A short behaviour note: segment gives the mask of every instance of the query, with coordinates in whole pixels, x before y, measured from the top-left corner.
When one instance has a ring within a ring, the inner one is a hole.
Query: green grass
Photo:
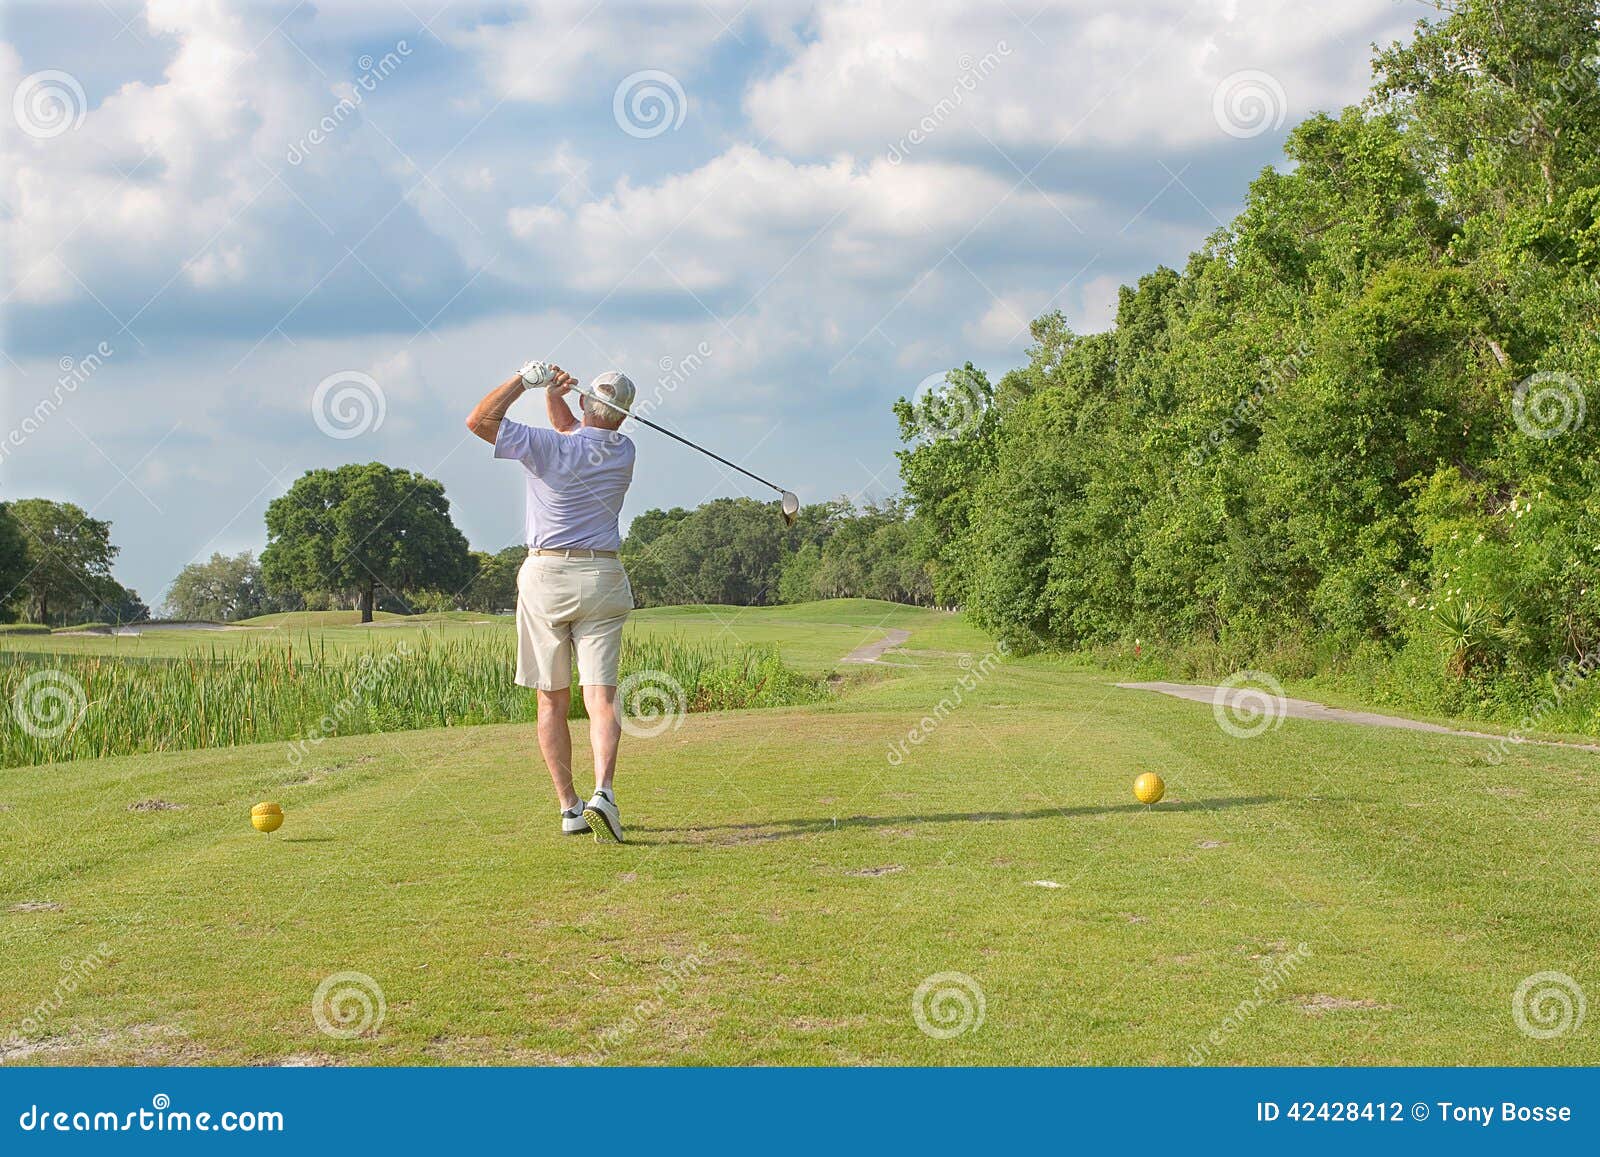
[[[1539,971],[1567,972],[1595,996],[1600,763],[1589,753],[1523,746],[1492,766],[1483,741],[1292,720],[1252,741],[1224,735],[1205,705],[1108,687],[1108,676],[1044,657],[1007,661],[980,679],[985,642],[936,612],[902,612],[913,637],[892,667],[813,706],[696,715],[651,740],[625,737],[618,792],[632,842],[617,849],[557,835],[548,785],[528,726],[492,726],[331,739],[297,767],[279,745],[108,759],[0,772],[0,1040],[32,1016],[24,1063],[175,1062],[868,1064],[1185,1063],[1204,1045],[1206,1064],[1592,1064],[1600,1061],[1592,1013],[1581,1029],[1544,1042],[1519,1033],[1510,1010],[1519,981]],[[319,1032],[310,1007],[319,981],[342,970],[365,973],[381,987],[388,1011],[379,1029],[346,1041]],[[918,1030],[911,1003],[920,983],[940,973],[963,973],[983,991],[983,1024],[946,1041]],[[870,609],[824,605],[763,611],[747,627],[794,632],[797,653],[820,625],[870,626]],[[248,805],[265,798],[281,801],[289,819],[272,837],[249,829]],[[1152,809],[1134,804],[1129,785],[1146,769],[1167,777],[1169,798]],[[927,716],[935,723],[897,764],[886,756]],[[705,640],[724,630],[706,611]]]
[[[797,606],[751,607],[704,605],[637,610],[629,620],[628,637],[642,639],[677,638],[686,632],[720,645],[776,645],[788,665],[816,673],[830,672],[844,654],[894,628],[916,623],[925,645],[959,649],[977,648],[983,639],[956,615],[873,600],[838,600]],[[509,617],[459,613],[407,617],[378,613],[375,625],[359,626],[357,611],[285,613],[242,621],[229,631],[167,629],[136,636],[61,636],[25,634],[4,637],[0,647],[3,651],[138,658],[180,658],[200,649],[208,653],[248,649],[266,639],[304,641],[308,638],[332,652],[362,654],[378,640],[397,638],[396,631],[417,630],[446,639],[485,635],[511,640],[515,622]]]

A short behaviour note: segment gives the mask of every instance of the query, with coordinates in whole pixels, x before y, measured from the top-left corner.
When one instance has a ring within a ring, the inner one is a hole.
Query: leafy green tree
[[[492,613],[515,607],[518,595],[517,581],[519,572],[528,554],[525,546],[511,546],[491,555],[486,552],[472,552],[478,568],[475,577],[466,592],[465,609],[487,613]]]
[[[120,550],[110,542],[111,523],[91,518],[80,506],[43,499],[22,499],[9,504],[9,512],[22,532],[26,543],[28,569],[21,581],[32,621],[50,624],[53,606],[59,614],[98,603],[109,591],[112,562]]]
[[[168,614],[178,619],[228,622],[270,613],[281,608],[267,590],[259,565],[249,550],[233,556],[214,553],[208,562],[187,564],[174,580],[165,597]]]
[[[27,544],[25,533],[6,504],[0,502],[0,622],[14,622],[17,616],[16,603],[22,598],[23,582],[28,573]]]
[[[917,561],[927,564],[933,586],[944,603],[964,603],[970,571],[964,562],[973,546],[971,537],[978,483],[994,466],[997,449],[998,412],[995,407],[995,393],[985,375],[970,364],[948,373],[943,387],[924,397],[897,400],[894,410],[906,448],[898,452],[901,477],[908,501],[917,514],[913,537]]]
[[[801,603],[819,599],[818,574],[821,563],[821,548],[812,543],[807,543],[787,558],[782,567],[779,580],[779,602],[787,604]]]
[[[465,538],[453,524],[442,484],[414,472],[371,463],[309,471],[294,483],[287,494],[269,504],[266,517],[269,542],[260,560],[263,574],[270,590],[354,594],[364,622],[370,622],[379,591],[403,597],[407,592],[458,591],[470,583],[474,570]]]

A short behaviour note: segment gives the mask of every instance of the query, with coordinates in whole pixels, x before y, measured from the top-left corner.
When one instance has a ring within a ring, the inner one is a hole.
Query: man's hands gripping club
[[[467,418],[466,427],[478,437],[492,445],[497,441],[500,424],[512,404],[530,388],[544,388],[547,392],[547,406],[552,424],[559,432],[568,433],[581,425],[562,399],[579,381],[556,365],[537,361],[529,361],[514,375],[484,397]]]

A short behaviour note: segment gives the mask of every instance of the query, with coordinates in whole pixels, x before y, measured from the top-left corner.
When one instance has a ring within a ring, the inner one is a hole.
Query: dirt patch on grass
[[[343,1067],[343,1062],[327,1053],[295,1053],[271,1063],[275,1067],[296,1068],[303,1067]]]
[[[42,1060],[52,1064],[88,1063],[104,1058],[121,1065],[196,1065],[206,1062],[211,1053],[176,1026],[159,1024],[138,1024],[122,1029],[90,1033],[78,1031],[34,1040],[0,1040],[0,1065],[26,1059]]]
[[[30,900],[12,904],[8,910],[12,912],[20,912],[62,911],[63,906],[57,902],[40,900]]]
[[[1341,997],[1325,994],[1314,994],[1295,998],[1302,1011],[1310,1015],[1321,1015],[1334,1012],[1358,1010],[1371,1010],[1386,1011],[1392,1007],[1367,998],[1355,998]]]
[[[863,877],[874,878],[898,873],[904,870],[903,865],[892,864],[854,870],[845,874],[852,877]]]
[[[427,1056],[441,1063],[467,1066],[528,1066],[537,1067],[554,1066],[569,1067],[578,1063],[574,1058],[545,1050],[525,1048],[485,1038],[440,1036],[431,1039],[422,1051]]]
[[[139,801],[129,804],[127,811],[139,813],[169,811],[176,810],[182,810],[186,805],[153,798]]]

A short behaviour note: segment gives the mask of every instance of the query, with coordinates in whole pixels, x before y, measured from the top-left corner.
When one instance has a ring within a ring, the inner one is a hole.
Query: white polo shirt
[[[636,448],[630,438],[619,432],[583,426],[568,435],[502,418],[493,452],[496,458],[519,460],[524,469],[526,489],[525,542],[532,549],[579,548],[616,551],[620,548],[619,514],[633,475]]]

